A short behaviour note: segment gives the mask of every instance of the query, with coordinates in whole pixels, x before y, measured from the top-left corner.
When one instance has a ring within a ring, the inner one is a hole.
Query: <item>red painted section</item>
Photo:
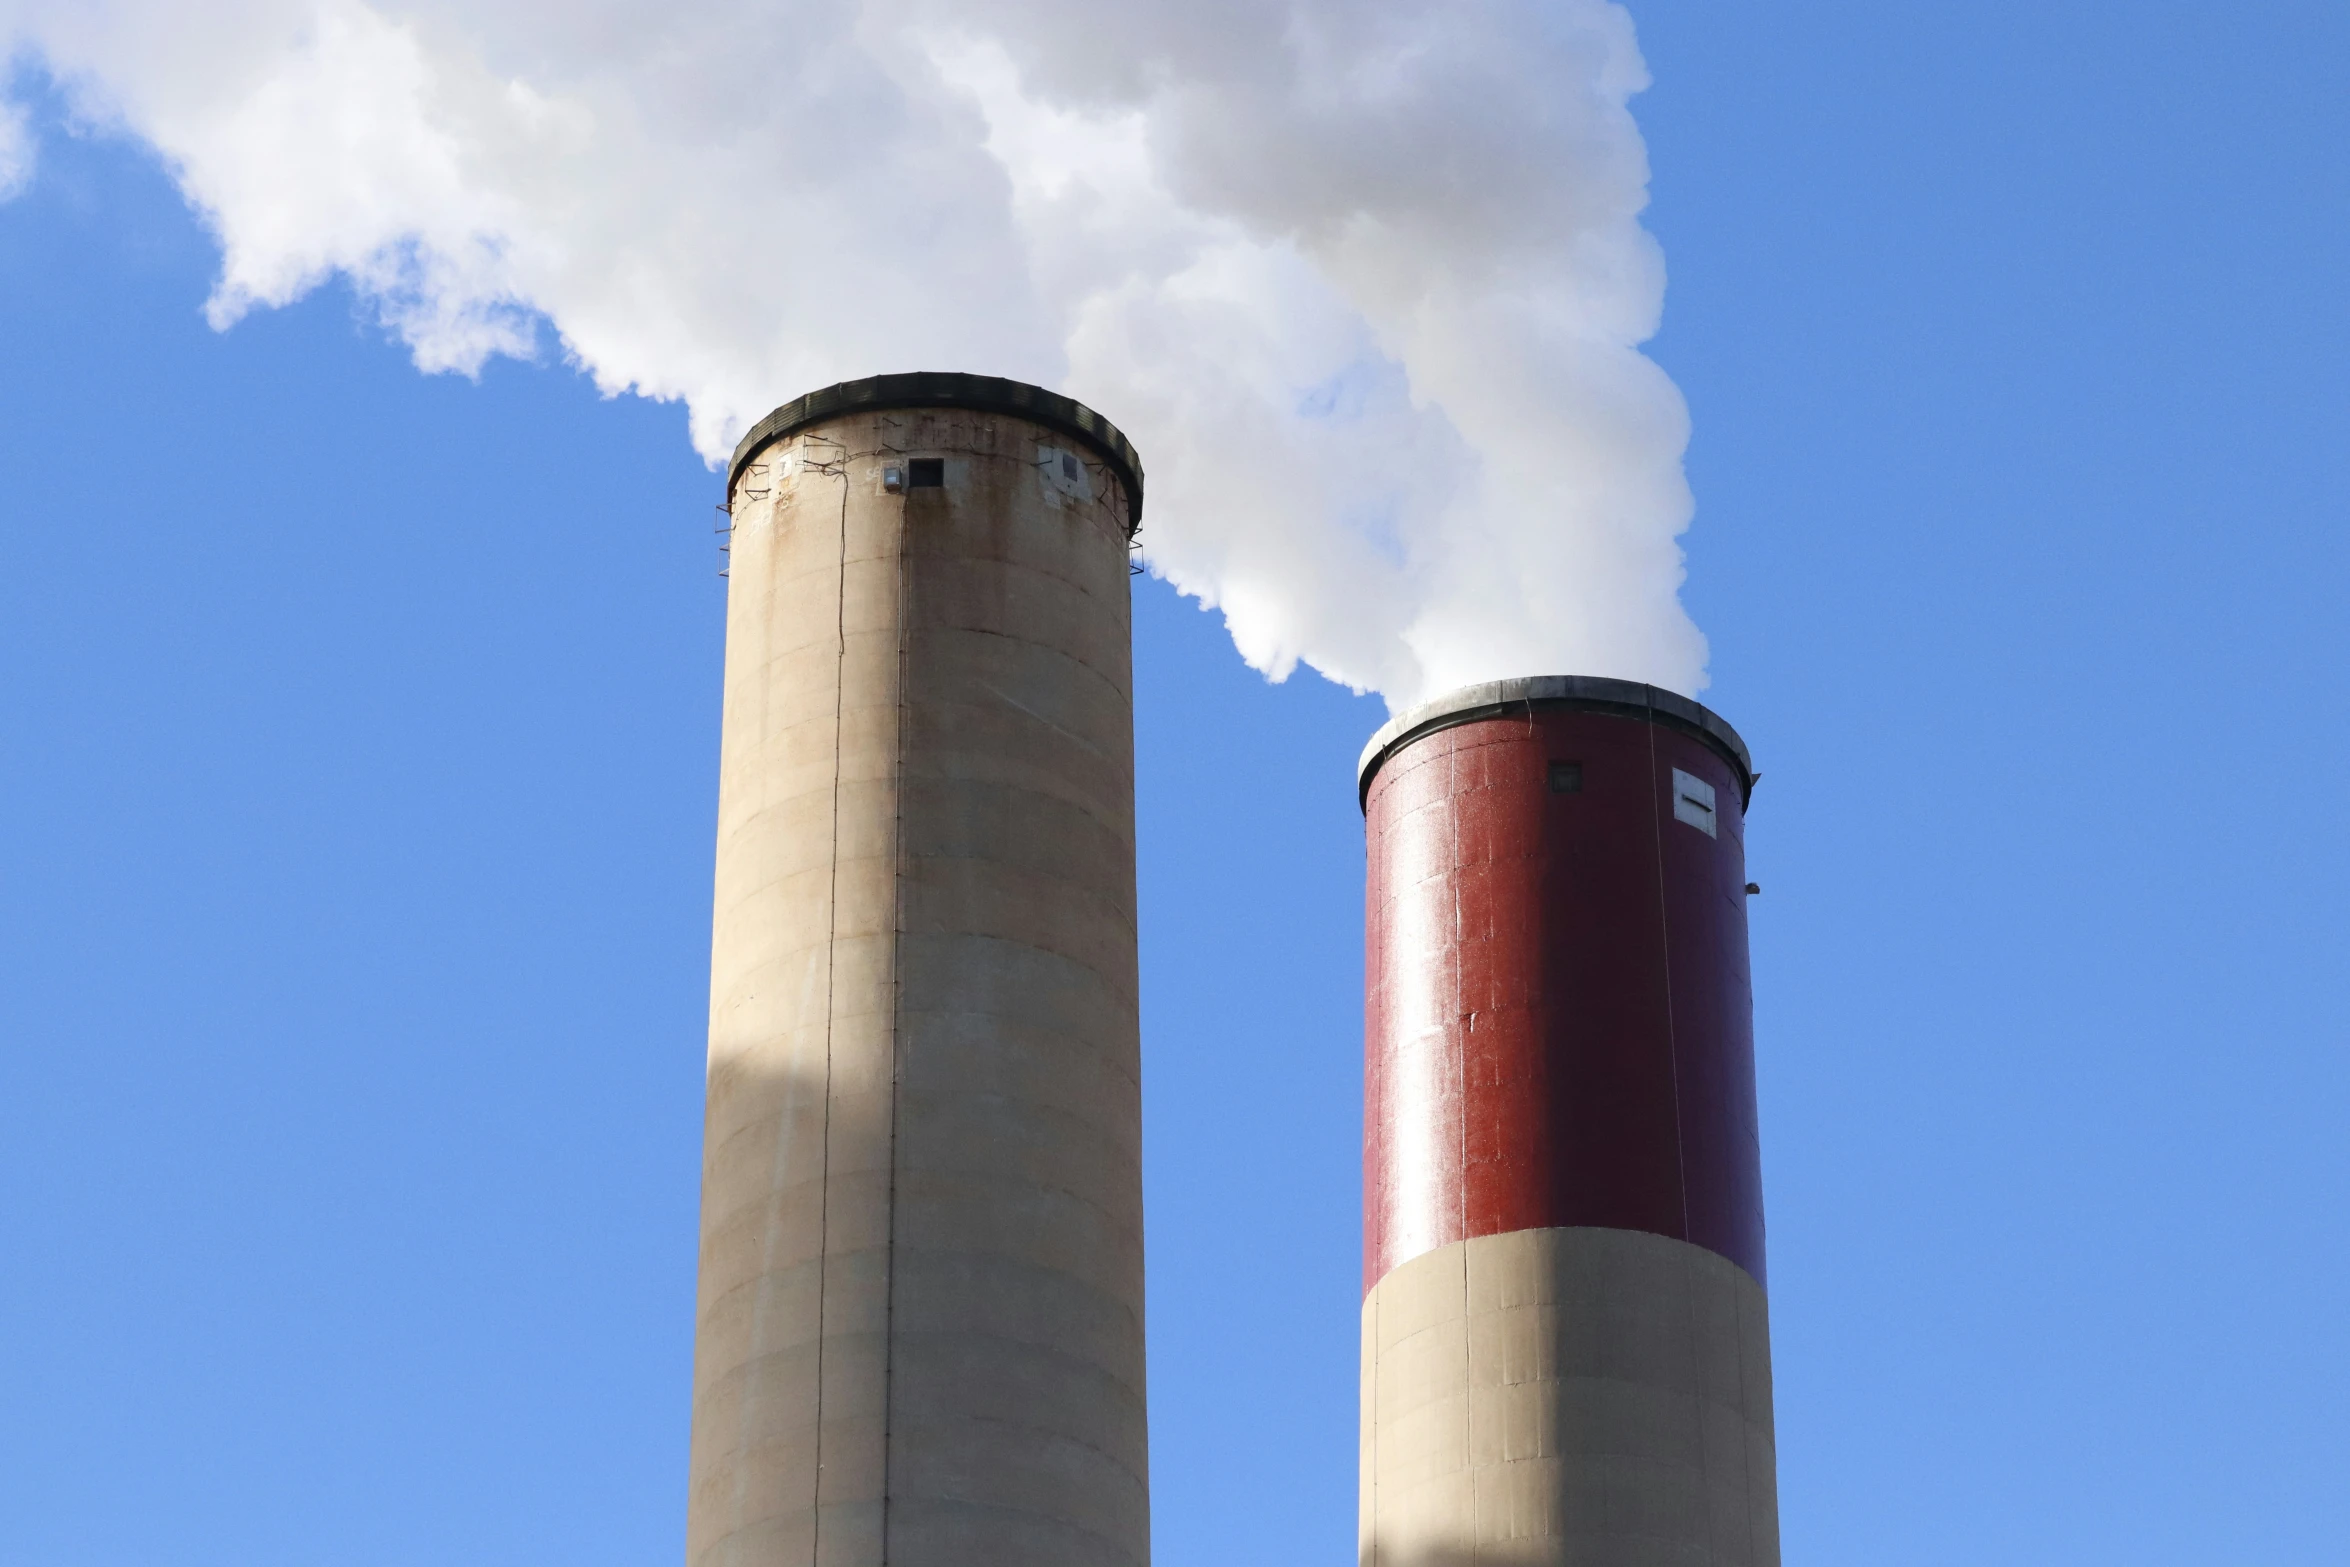
[[[1707,1246],[1764,1280],[1764,1238],[1753,1066],[1740,779],[1703,740],[1641,717],[1537,705],[1531,713],[1440,729],[1387,756],[1365,801],[1369,852],[1365,1176],[1365,1290],[1400,1262],[1456,1240],[1532,1227],[1597,1226],[1643,1230]],[[1714,785],[1718,838],[1674,817],[1674,767]],[[1550,762],[1581,763],[1581,792],[1551,792]]]

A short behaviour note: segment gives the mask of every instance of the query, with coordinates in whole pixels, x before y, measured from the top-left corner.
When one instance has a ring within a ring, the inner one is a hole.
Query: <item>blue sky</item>
[[[1787,1560],[1811,1564],[2332,1562],[2350,1522],[2350,1198],[2345,664],[2350,661],[2350,13],[2321,4],[1744,7],[1636,5],[1655,87],[1638,102],[1671,284],[1656,353],[1693,408],[1689,606],[1713,641],[1713,690],[1766,774],[1751,817],[1758,1025]],[[555,364],[423,378],[337,287],[215,335],[199,316],[218,258],[157,167],[134,147],[67,135],[49,111],[37,181],[0,218],[0,1563],[510,1567],[674,1561],[681,1544],[722,595],[707,474],[674,407],[608,400]],[[1306,675],[1267,687],[1198,610],[1145,581],[1136,599],[1156,1540],[1169,1566],[1347,1561],[1353,1533],[1361,852],[1351,764],[1383,710]]]

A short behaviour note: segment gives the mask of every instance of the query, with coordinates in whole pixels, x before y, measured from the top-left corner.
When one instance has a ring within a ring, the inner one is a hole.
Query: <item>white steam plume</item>
[[[1153,569],[1223,612],[1244,656],[1277,679],[1302,662],[1401,706],[1465,682],[1517,674],[1604,673],[1696,692],[1706,647],[1679,604],[1686,412],[1674,386],[1637,348],[1656,329],[1664,271],[1644,229],[1646,154],[1626,102],[1647,83],[1628,16],[1605,0],[660,0],[212,0],[0,0],[0,38],[64,87],[82,120],[151,142],[223,246],[216,326],[346,273],[427,370],[474,371],[492,354],[533,354],[543,320],[601,388],[686,401],[695,445],[712,461],[772,405],[831,381],[902,368],[963,369],[1053,384],[1103,410],[1136,440],[1150,472],[1147,549]],[[31,165],[15,111],[0,115],[0,192]]]
[[[0,202],[17,194],[30,182],[34,164],[34,146],[28,116],[22,106],[0,99]]]

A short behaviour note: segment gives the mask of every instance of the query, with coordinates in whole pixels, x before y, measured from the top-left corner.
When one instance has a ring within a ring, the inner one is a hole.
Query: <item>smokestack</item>
[[[918,373],[842,383],[776,410],[736,448],[728,478],[732,524],[688,1538],[689,1567],[962,1567],[979,1562],[1132,1567],[1148,1561],[1129,575],[1143,476],[1126,438],[1087,407],[1028,385],[968,375]]]
[[[1358,773],[1369,848],[1360,1558],[1366,1567],[1697,1562],[1775,1567],[1780,1558],[1741,824],[1755,775],[1740,737],[1703,705],[1644,684],[1569,676],[1474,685],[1402,714],[1372,737]]]

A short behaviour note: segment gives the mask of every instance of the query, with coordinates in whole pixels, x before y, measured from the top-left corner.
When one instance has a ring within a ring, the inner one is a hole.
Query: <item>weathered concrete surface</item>
[[[689,1567],[1126,1567],[1148,1559],[1129,593],[1125,495],[1098,461],[1071,477],[1058,458],[1073,442],[1018,420],[949,410],[848,416],[792,434],[743,467],[734,491],[688,1540]],[[889,493],[882,471],[918,456],[944,458],[944,486]]]
[[[1742,1268],[1700,1245],[1638,1231],[1548,1227],[1468,1239],[1423,1254],[1387,1272],[1363,1303],[1360,1563],[1375,1567],[1778,1567],[1779,1550],[1767,1310],[1763,1289]]]

